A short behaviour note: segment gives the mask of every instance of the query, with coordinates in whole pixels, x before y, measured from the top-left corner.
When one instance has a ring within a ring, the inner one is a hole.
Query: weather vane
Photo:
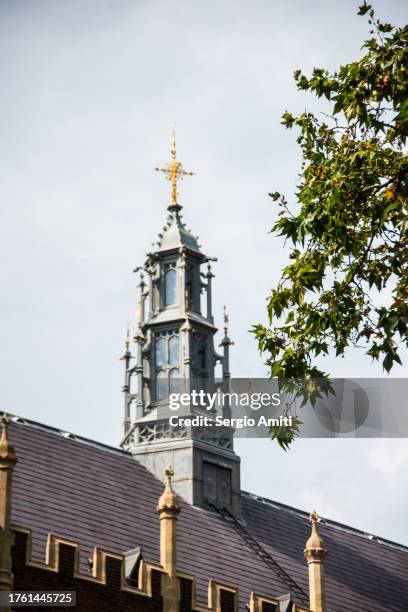
[[[171,181],[172,189],[171,195],[172,197],[172,204],[173,206],[178,204],[177,201],[178,194],[177,189],[177,180],[182,178],[187,175],[190,176],[194,174],[193,172],[185,170],[181,162],[177,161],[176,156],[176,147],[175,126],[175,122],[172,125],[172,141],[171,156],[172,160],[171,163],[162,168],[156,167],[155,170],[162,172],[166,175],[167,180]]]

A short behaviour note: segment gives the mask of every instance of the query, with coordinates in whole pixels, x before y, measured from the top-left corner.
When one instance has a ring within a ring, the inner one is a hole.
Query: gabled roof
[[[83,572],[87,571],[87,560],[96,544],[121,554],[140,545],[145,560],[159,563],[159,523],[155,508],[164,486],[128,453],[29,421],[11,421],[10,438],[16,449],[19,462],[14,470],[12,523],[33,529],[33,552],[37,560],[43,560],[47,533],[52,532],[80,543]],[[310,529],[307,514],[290,507],[244,492],[242,496],[242,521],[238,523],[217,514],[183,503],[178,523],[178,570],[197,576],[198,598],[206,604],[207,581],[213,579],[239,588],[241,609],[245,610],[251,590],[267,596],[280,596],[291,590],[295,601],[302,603],[302,592],[307,593],[307,569],[303,551]],[[327,607],[329,612],[365,611],[376,612],[400,612],[408,610],[408,548],[387,541],[370,538],[367,534],[326,520],[318,525],[329,552],[326,565]]]

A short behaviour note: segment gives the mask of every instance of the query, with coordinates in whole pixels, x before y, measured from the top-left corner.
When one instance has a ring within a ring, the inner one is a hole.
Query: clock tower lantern
[[[222,354],[218,354],[214,347],[214,337],[217,331],[212,311],[212,263],[217,259],[204,255],[196,238],[186,227],[181,214],[181,206],[178,201],[177,182],[191,172],[186,171],[176,157],[176,141],[173,127],[173,136],[170,165],[155,170],[163,172],[171,184],[171,200],[166,223],[153,250],[147,254],[144,265],[134,269],[139,275],[138,318],[134,354],[130,352],[129,336],[123,357],[124,367],[124,414],[122,447],[130,452],[151,471],[160,478],[166,465],[172,465],[175,471],[174,486],[179,495],[191,504],[208,508],[215,507],[239,517],[240,507],[240,461],[233,449],[233,431],[228,429],[221,434],[213,433],[210,428],[182,425],[170,425],[169,416],[187,417],[204,416],[216,417],[217,408],[208,411],[206,405],[196,406],[194,401],[175,412],[169,410],[170,395],[202,390],[213,394],[217,388],[229,390],[229,348],[232,343],[228,336],[228,318],[224,312],[224,336],[221,341]],[[221,363],[222,377],[216,382],[214,371],[217,362]],[[225,405],[217,410],[225,416],[230,412]]]

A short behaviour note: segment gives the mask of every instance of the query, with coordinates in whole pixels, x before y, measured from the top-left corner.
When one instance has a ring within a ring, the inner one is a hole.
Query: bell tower
[[[136,351],[130,352],[129,330],[123,357],[124,367],[124,414],[122,447],[130,452],[152,472],[161,478],[166,465],[173,465],[175,472],[174,487],[178,494],[191,504],[228,510],[234,517],[239,517],[240,501],[240,461],[233,449],[233,433],[230,428],[213,434],[209,428],[184,425],[170,426],[169,416],[174,415],[169,409],[170,395],[202,390],[212,394],[218,389],[229,390],[229,348],[232,343],[228,336],[228,317],[224,314],[224,336],[221,342],[222,354],[218,354],[214,347],[214,337],[217,331],[212,312],[212,264],[216,259],[203,254],[195,236],[187,229],[182,219],[181,206],[178,201],[177,183],[182,177],[194,174],[185,170],[177,157],[174,126],[170,162],[165,168],[157,168],[171,182],[171,200],[166,223],[153,250],[147,254],[144,265],[133,270],[139,274],[137,327],[134,339]],[[183,417],[228,415],[228,406],[207,410],[207,406],[190,402],[177,411],[177,416]],[[214,372],[217,363],[221,364],[222,376],[216,381]]]

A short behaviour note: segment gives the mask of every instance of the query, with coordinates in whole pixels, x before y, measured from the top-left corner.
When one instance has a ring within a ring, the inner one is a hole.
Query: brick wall
[[[74,578],[75,558],[76,550],[73,546],[61,544],[59,556],[59,572],[54,572],[43,568],[32,566],[26,563],[27,535],[17,531],[13,553],[14,590],[65,590],[76,591],[77,601],[76,612],[162,612],[163,608],[160,591],[160,573],[152,571],[152,597],[143,596],[121,590],[121,564],[120,560],[108,557],[106,561],[106,584],[99,584],[80,578]],[[45,610],[62,612],[62,607],[29,607],[33,611],[43,612]],[[183,610],[189,612],[191,608],[185,606]]]
[[[14,590],[49,591],[76,591],[76,606],[73,610],[77,612],[164,612],[161,594],[161,572],[152,568],[150,580],[151,588],[151,596],[123,590],[121,585],[123,560],[117,556],[107,554],[104,564],[104,574],[103,581],[99,582],[85,576],[74,576],[77,565],[78,548],[74,543],[62,542],[58,543],[58,560],[53,569],[42,564],[27,562],[30,555],[29,534],[22,530],[16,530],[12,554],[13,560]],[[214,583],[214,587],[219,589],[219,612],[236,612],[238,593]],[[180,577],[180,612],[194,612],[192,605],[193,580],[185,577]],[[36,612],[69,610],[71,608],[30,606],[30,610]],[[265,612],[277,612],[278,606],[264,602],[256,609]]]
[[[105,564],[105,576],[103,584],[81,577],[75,576],[76,557],[78,550],[74,544],[64,543],[59,543],[58,570],[54,571],[34,563],[27,563],[27,550],[29,557],[30,549],[28,534],[22,531],[16,531],[13,553],[14,590],[57,591],[63,590],[76,592],[76,612],[164,612],[161,595],[161,571],[151,570],[151,597],[124,591],[121,587],[122,560],[118,558],[107,556]],[[193,589],[192,581],[186,578],[180,578],[180,612],[194,612],[191,605]],[[235,595],[221,590],[220,596],[221,608],[220,612],[234,612]],[[69,608],[53,607],[30,607],[31,611],[36,612],[69,610]]]

